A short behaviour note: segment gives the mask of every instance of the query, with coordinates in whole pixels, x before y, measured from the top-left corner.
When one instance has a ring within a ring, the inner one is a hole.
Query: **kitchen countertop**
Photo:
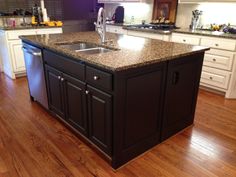
[[[124,26],[123,29],[125,29],[135,31],[145,32],[150,33],[154,33],[161,34],[170,35],[172,32],[172,30],[162,30],[148,29],[135,28],[130,26]]]
[[[222,33],[217,32],[213,31],[201,30],[193,30],[186,28],[184,28],[176,29],[164,32],[162,30],[144,29],[132,28],[130,25],[132,24],[118,23],[111,23],[107,25],[122,26],[124,30],[125,29],[134,31],[138,31],[150,33],[166,34],[167,35],[172,33],[173,32],[187,34],[199,35],[203,36],[216,37],[232,39],[236,39],[236,34]]]
[[[72,51],[72,50],[64,48],[58,44],[68,43],[85,42],[91,43],[100,44],[100,39],[98,33],[94,32],[76,32],[78,33],[58,34],[48,35],[26,36],[22,36],[23,41],[28,42],[35,45],[50,49],[57,52],[68,56],[77,59],[99,66],[112,71],[120,71],[125,69],[138,67],[151,64],[156,63],[163,61],[175,59],[179,57],[185,56],[196,53],[202,52],[210,48],[205,47],[182,44],[151,39],[130,36],[124,35],[120,35],[111,33],[107,33],[107,39],[112,40],[112,45],[105,45],[105,47],[113,48],[117,50],[105,53],[89,55],[84,53]]]
[[[203,36],[216,37],[225,38],[232,39],[236,39],[236,34],[231,34],[218,32],[203,30],[198,30],[182,29],[177,29],[172,32],[187,34],[199,35]]]
[[[124,23],[106,23],[107,25],[118,26],[124,27],[125,26],[130,25],[132,24]]]
[[[11,26],[7,27],[0,26],[0,30],[7,30],[5,31],[13,30],[17,30],[32,29],[37,29],[52,28],[61,28],[63,27],[52,26],[54,27],[46,26],[23,26],[9,27]]]

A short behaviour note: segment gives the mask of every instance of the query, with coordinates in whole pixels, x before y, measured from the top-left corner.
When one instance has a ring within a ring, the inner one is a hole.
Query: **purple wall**
[[[77,20],[86,19],[90,19],[94,17],[94,13],[93,13],[96,7],[96,4],[97,0],[64,0],[63,2],[64,20]]]

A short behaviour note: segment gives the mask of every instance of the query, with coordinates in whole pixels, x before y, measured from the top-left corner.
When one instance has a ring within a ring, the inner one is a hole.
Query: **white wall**
[[[179,4],[177,14],[176,23],[177,27],[188,28],[191,22],[192,15],[192,11],[196,9],[202,10],[203,12],[203,16],[202,21],[205,25],[213,23],[220,24],[226,24],[230,23],[232,25],[236,25],[236,3],[205,3],[201,4]],[[105,7],[109,17],[112,17],[116,7],[120,5],[124,6],[125,10],[125,22],[130,23],[131,21],[131,17],[134,16],[135,23],[141,23],[142,20],[146,20],[147,23],[151,21],[152,19],[153,5],[153,1],[155,0],[150,0],[146,3],[124,3],[118,4],[120,3],[113,4],[115,3],[105,4]]]
[[[111,18],[115,11],[116,7],[120,5],[124,7],[125,9],[125,19],[124,19],[126,23],[130,23],[133,15],[134,19],[134,23],[141,23],[143,19],[144,20],[148,23],[150,23],[152,19],[153,3],[154,0],[147,0],[147,2],[145,3],[111,3],[105,4],[105,8],[108,13],[107,13],[109,18]]]
[[[236,25],[236,3],[205,3],[201,4],[179,4],[178,9],[177,16],[177,20],[176,22],[177,26],[184,28],[185,27],[189,27],[191,20],[192,15],[192,11],[196,9],[201,10],[203,11],[202,22],[204,25],[213,24],[211,23],[222,24],[226,24],[230,23],[232,25]]]

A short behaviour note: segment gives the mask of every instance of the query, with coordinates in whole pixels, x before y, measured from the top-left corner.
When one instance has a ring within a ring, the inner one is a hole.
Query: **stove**
[[[131,25],[127,26],[127,27],[135,29],[150,29],[155,30],[168,31],[176,29],[179,29],[173,24],[141,24],[139,25]]]

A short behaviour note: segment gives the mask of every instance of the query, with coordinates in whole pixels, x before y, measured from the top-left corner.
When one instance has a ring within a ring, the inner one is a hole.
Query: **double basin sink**
[[[59,45],[61,47],[77,52],[79,52],[87,54],[95,54],[106,53],[108,52],[117,50],[118,49],[106,48],[108,47],[98,46],[100,45],[84,42],[79,42],[75,43],[61,44],[56,44]]]

